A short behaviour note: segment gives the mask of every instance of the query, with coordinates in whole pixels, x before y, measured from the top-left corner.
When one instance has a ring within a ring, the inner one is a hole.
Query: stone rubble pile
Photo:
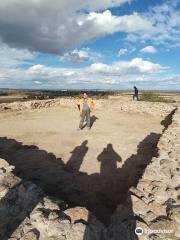
[[[100,109],[107,106],[111,107],[107,109],[113,109],[124,112],[131,113],[142,113],[140,114],[147,113],[153,115],[160,115],[164,117],[165,116],[170,112],[172,111],[176,104],[160,103],[147,102],[135,101],[126,101],[128,102],[118,100],[99,99],[95,101],[95,109]],[[0,104],[0,112],[9,111],[20,111],[38,109],[52,107],[61,106],[69,108],[75,108],[76,106],[75,102],[73,98],[56,98],[58,99],[38,100],[34,100],[30,101],[22,102],[4,103]]]
[[[157,115],[157,114],[162,116],[163,117],[164,117],[169,113],[171,112],[173,108],[175,108],[176,105],[174,104],[163,103],[149,102],[134,101],[130,102],[121,102],[117,105],[116,103],[114,107],[112,103],[112,108],[118,110],[123,111],[121,112],[136,113],[141,113],[139,114],[147,113],[153,115]]]
[[[4,103],[0,104],[0,112],[7,111],[20,111],[36,109],[45,108],[49,107],[56,106],[60,105],[60,99],[51,99],[49,100],[35,100],[23,102],[22,102]]]
[[[98,221],[95,217],[91,215],[87,209],[81,207],[69,208],[66,203],[62,200],[46,196],[41,189],[34,184],[28,181],[23,181],[12,173],[14,167],[9,165],[4,159],[0,159],[0,239],[3,240],[52,240],[58,239],[59,240],[75,240],[84,239],[85,235],[89,236],[85,239],[100,239],[105,233],[105,228],[103,224]]]
[[[137,226],[142,228],[146,234],[141,235],[140,239],[144,240],[148,239],[167,240],[176,240],[180,239],[180,108],[178,108],[174,115],[172,124],[169,127],[163,134],[158,144],[158,158],[154,157],[151,162],[147,167],[144,173],[142,178],[139,182],[136,188],[134,187],[130,189],[130,194],[129,199],[133,207],[133,213],[137,216],[144,221],[136,222]],[[161,231],[158,233],[159,229]],[[127,204],[128,206],[128,199]]]

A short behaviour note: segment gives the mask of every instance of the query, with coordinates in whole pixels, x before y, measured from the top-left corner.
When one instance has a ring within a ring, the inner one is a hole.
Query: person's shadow
[[[165,126],[164,127],[163,132],[168,128],[168,126],[172,124],[173,116],[177,110],[177,108],[175,108],[171,113],[166,116],[164,120],[161,121],[161,125]]]
[[[117,154],[113,148],[113,146],[112,144],[108,144],[106,148],[103,149],[102,153],[99,154],[97,158],[98,161],[101,162],[100,169],[101,176],[107,177],[112,174],[117,170],[117,162],[121,162],[122,161],[121,157]]]
[[[70,153],[72,154],[65,166],[65,169],[72,172],[75,171],[79,171],[84,158],[88,150],[87,143],[89,142],[86,140],[79,146],[75,147],[73,151]]]
[[[93,124],[98,120],[98,119],[99,118],[94,115],[93,114],[90,118],[90,126],[92,129]]]

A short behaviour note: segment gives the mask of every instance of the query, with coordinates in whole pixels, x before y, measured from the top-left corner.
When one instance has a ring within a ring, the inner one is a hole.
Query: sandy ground
[[[61,158],[63,162],[71,164],[72,155],[76,158],[81,158],[81,162],[76,170],[80,170],[89,174],[97,172],[100,172],[100,157],[106,149],[108,147],[115,155],[117,159],[117,167],[121,167],[124,161],[129,158],[132,154],[136,154],[138,145],[149,133],[161,133],[163,127],[161,125],[161,117],[141,114],[134,114],[124,113],[107,109],[95,110],[92,114],[92,120],[95,120],[90,131],[85,128],[81,131],[77,131],[80,118],[77,109],[70,109],[63,107],[53,107],[55,108],[40,109],[31,111],[2,113],[0,115],[0,137],[6,137],[14,139],[28,145],[35,145],[41,149],[54,154],[57,158]]]

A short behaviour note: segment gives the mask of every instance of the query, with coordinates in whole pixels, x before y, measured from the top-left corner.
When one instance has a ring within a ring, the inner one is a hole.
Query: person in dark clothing
[[[134,91],[133,100],[137,99],[135,100],[139,101],[139,92],[136,86],[134,86]]]

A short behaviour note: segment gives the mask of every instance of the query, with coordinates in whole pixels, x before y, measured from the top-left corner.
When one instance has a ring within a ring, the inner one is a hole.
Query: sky
[[[0,2],[0,88],[33,89],[92,89],[127,90],[132,89],[134,85],[143,90],[153,90],[180,91],[180,0],[61,0],[6,0]]]

